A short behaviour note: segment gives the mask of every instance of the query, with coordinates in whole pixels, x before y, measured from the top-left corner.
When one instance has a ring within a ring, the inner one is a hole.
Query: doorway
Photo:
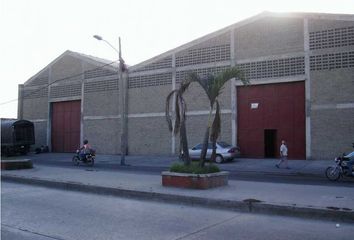
[[[270,151],[270,155],[279,156],[279,145],[281,138],[286,139],[288,143],[291,143],[291,155],[288,159],[306,159],[306,135],[305,86],[304,80],[299,82],[275,83],[246,86],[237,86],[236,101],[237,109],[236,130],[235,134],[237,138],[238,146],[241,148],[243,157],[256,158],[263,158],[269,154],[265,154],[266,144],[271,141],[272,134],[277,140],[275,151]],[[265,129],[276,129],[276,133],[269,132],[270,141],[268,141],[265,133]]]
[[[52,152],[73,152],[80,147],[80,128],[81,106],[81,101],[65,101],[63,102],[52,102],[52,123],[51,134]]]
[[[264,132],[264,148],[265,158],[275,158],[276,156],[276,152],[277,134],[277,130],[275,129],[265,129]]]

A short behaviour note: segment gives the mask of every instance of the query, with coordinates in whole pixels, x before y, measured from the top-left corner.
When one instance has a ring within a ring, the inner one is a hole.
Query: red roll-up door
[[[275,156],[279,156],[279,151],[280,143],[282,139],[286,140],[288,146],[290,159],[305,159],[305,145],[305,89],[304,82],[294,82],[290,83],[269,84],[243,87],[237,87],[237,139],[243,156],[250,157],[262,158],[266,156],[265,149],[267,138],[265,135],[270,132],[277,135],[271,138],[276,139]]]
[[[52,103],[52,127],[51,131],[52,149],[53,152],[74,152],[80,145],[80,129],[81,101],[66,101],[64,102],[58,102]]]

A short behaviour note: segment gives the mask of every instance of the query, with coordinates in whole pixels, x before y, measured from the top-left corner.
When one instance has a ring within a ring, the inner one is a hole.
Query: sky
[[[93,38],[96,33],[118,48],[118,38],[121,37],[122,55],[128,65],[136,64],[210,33],[258,14],[264,11],[279,12],[313,12],[354,14],[354,0],[298,0],[294,1],[278,0],[186,0],[70,0],[0,0],[0,87],[0,117],[13,118],[17,117],[18,84],[22,84],[45,67],[56,58],[67,50],[78,52],[114,61],[118,59],[117,53],[106,44]]]

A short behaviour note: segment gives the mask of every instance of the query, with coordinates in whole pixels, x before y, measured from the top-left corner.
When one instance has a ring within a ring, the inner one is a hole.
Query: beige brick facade
[[[195,40],[129,68],[128,115],[128,154],[175,154],[178,150],[179,144],[178,135],[174,138],[168,130],[164,116],[166,95],[178,86],[191,70],[202,76],[219,72],[231,66],[236,66],[243,70],[252,84],[269,84],[296,81],[305,81],[306,90],[306,150],[308,159],[317,159],[332,158],[334,154],[347,149],[354,140],[354,113],[354,83],[354,15],[326,14],[283,14],[263,13]],[[81,100],[81,139],[88,138],[99,153],[120,154],[120,91],[116,65],[109,65],[109,61],[73,52],[67,51],[22,85],[19,89],[19,115],[36,123],[37,145],[51,145],[51,102]],[[187,127],[190,146],[201,142],[206,128],[209,110],[209,103],[201,88],[193,83],[185,94],[188,111]],[[222,130],[220,139],[233,144],[237,144],[236,88],[240,85],[240,81],[229,81],[225,86],[220,97],[222,112]]]

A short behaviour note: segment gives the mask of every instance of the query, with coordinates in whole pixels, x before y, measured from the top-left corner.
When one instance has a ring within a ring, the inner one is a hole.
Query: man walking
[[[285,140],[282,140],[282,143],[280,147],[280,154],[281,158],[279,162],[276,165],[277,168],[279,168],[281,163],[285,162],[286,169],[291,169],[288,166],[287,155],[288,157],[288,148],[287,148]]]

